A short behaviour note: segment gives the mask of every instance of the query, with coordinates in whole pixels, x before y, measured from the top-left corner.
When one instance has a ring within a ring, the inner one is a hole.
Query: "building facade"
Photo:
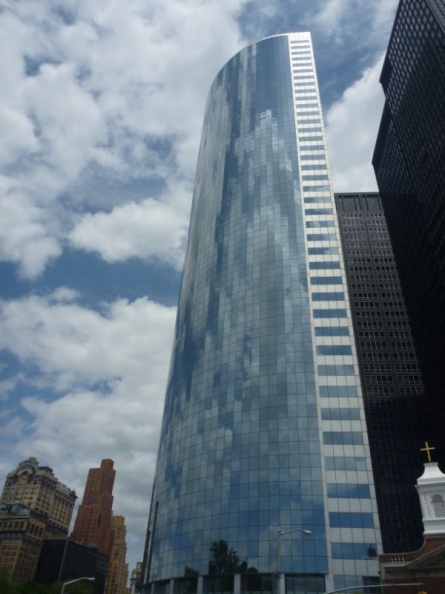
[[[403,288],[420,364],[422,369],[430,407],[433,412],[442,409],[444,397],[443,364],[445,360],[445,51],[445,0],[401,0],[398,9],[381,76],[381,80],[386,100],[373,159],[373,163]],[[435,442],[440,453],[440,465],[445,468],[445,435],[441,421],[433,424],[428,439]]]
[[[143,565],[142,561],[138,561],[135,568],[133,568],[131,572],[130,583],[130,594],[139,594],[141,591],[141,585]]]
[[[84,577],[94,577],[94,582],[89,583],[94,594],[104,594],[105,585],[108,571],[109,557],[100,552],[96,546],[77,543],[68,538],[43,540],[35,576],[36,582],[50,586],[56,582],[63,582]]]
[[[269,592],[320,593],[331,589],[379,582],[377,554],[381,542],[357,359],[329,167],[311,39],[307,32],[270,37],[242,50],[223,67],[213,83],[207,103],[196,178],[189,239],[182,284],[149,523],[143,581],[145,589],[162,592],[173,586],[188,592]]]
[[[59,537],[68,533],[74,506],[77,497],[75,491],[62,484],[55,476],[52,469],[46,466],[40,466],[37,460],[32,457],[27,460],[20,462],[16,469],[8,473],[0,500],[0,505],[19,504],[26,506],[47,518],[46,538]]]
[[[95,544],[101,552],[110,556],[112,544],[112,530],[111,525],[113,498],[112,492],[116,473],[113,460],[109,459],[103,459],[99,468],[93,468],[89,470],[83,498],[77,514],[71,538],[80,543]]]
[[[12,581],[18,584],[22,584],[33,581],[47,525],[46,517],[21,504],[0,506],[0,569],[7,570]]]
[[[381,201],[378,193],[350,193],[335,195],[356,343],[358,360],[362,378],[363,393],[384,551],[393,553],[416,550],[423,544],[421,510],[414,485],[423,468],[420,447],[428,435],[431,426],[422,378],[419,368],[412,334]]]
[[[113,515],[111,519],[112,533],[113,542],[111,551],[108,575],[105,592],[105,594],[127,594],[128,566],[126,559],[127,546],[126,541],[126,529],[124,516]]]

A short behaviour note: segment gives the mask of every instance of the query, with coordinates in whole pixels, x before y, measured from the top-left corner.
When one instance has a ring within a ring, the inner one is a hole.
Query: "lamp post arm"
[[[79,578],[65,582],[64,582],[62,587],[61,594],[64,594],[65,589],[65,585],[66,586],[73,583],[84,580],[89,581],[95,581],[95,578],[93,577],[81,577]]]
[[[296,531],[302,532],[303,534],[310,535],[312,534],[312,531],[310,530],[299,528],[296,528],[285,531],[281,531],[281,529],[278,529],[279,532],[281,532],[281,535],[285,535]]]

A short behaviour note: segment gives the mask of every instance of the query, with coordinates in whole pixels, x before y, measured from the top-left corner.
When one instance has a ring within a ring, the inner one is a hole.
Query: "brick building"
[[[112,544],[112,532],[111,523],[113,499],[112,494],[116,472],[113,467],[115,463],[110,459],[103,459],[99,468],[92,468],[89,471],[82,503],[79,507],[74,527],[71,538],[80,543],[96,544],[100,551],[110,556]]]

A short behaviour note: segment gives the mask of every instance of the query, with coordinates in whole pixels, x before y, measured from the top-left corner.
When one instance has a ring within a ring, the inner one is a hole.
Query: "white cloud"
[[[75,383],[86,383],[124,381],[132,386],[132,390],[142,390],[149,372],[151,379],[164,379],[172,337],[171,331],[166,333],[165,328],[172,328],[174,309],[168,308],[144,298],[131,302],[121,300],[108,304],[104,304],[102,313],[82,307],[74,302],[66,302],[66,290],[59,292],[48,297],[29,296],[22,299],[3,302],[0,312],[0,348],[7,349],[17,356],[23,363],[36,365],[54,388],[67,389]],[[146,367],[148,360],[152,367],[148,373]],[[65,300],[59,299],[63,293]]]
[[[323,3],[322,7],[315,17],[315,23],[329,35],[336,34],[339,32],[340,28],[339,26],[347,13],[348,4],[352,4],[347,0],[328,0]]]
[[[44,64],[40,66],[38,75],[28,77],[25,82],[28,98],[28,108],[30,116],[37,122],[41,160],[52,166],[56,165],[58,172],[66,184],[76,177],[90,160],[96,159],[95,148],[107,143],[106,124],[99,106],[94,97],[83,88],[76,79],[77,67],[71,63],[63,64]]]
[[[0,382],[0,402],[7,402],[10,393],[16,388],[19,383],[27,381],[25,376],[21,371],[19,373],[1,381]],[[0,419],[5,419],[9,413],[4,406],[0,412]],[[5,370],[6,365],[0,365],[0,373]]]
[[[32,123],[24,114],[17,111],[6,106],[0,107],[0,136],[2,140],[0,147],[0,163],[6,165],[21,157],[23,154],[32,153],[37,149],[38,144],[34,134]]]
[[[8,9],[0,13],[0,48],[3,58],[0,71],[5,87],[0,108],[0,130],[3,134],[0,158],[6,181],[21,197],[8,220],[10,239],[5,231],[0,259],[19,264],[22,275],[31,278],[40,274],[50,260],[60,254],[70,230],[69,219],[79,208],[75,204],[82,201],[82,210],[90,210],[82,195],[70,190],[88,183],[89,165],[96,164],[103,168],[103,176],[118,177],[126,183],[129,194],[126,199],[131,202],[131,181],[158,175],[172,188],[182,180],[193,181],[206,93],[219,67],[242,45],[236,17],[245,0],[218,1],[182,0],[157,1],[125,0],[81,2],[45,2],[7,3]],[[140,244],[122,239],[118,258],[140,256]],[[171,246],[165,245],[168,252],[163,259],[172,260]],[[39,244],[36,257],[32,257],[36,240]],[[111,244],[100,251],[113,253]],[[167,141],[169,148],[164,152],[161,147]],[[110,244],[117,240],[114,236],[107,239]],[[27,233],[22,233],[19,227],[29,228]],[[5,200],[13,199],[5,192]]]
[[[148,198],[138,203],[128,202],[121,206],[117,207],[110,213],[85,214],[76,225],[70,235],[71,242],[76,247],[90,251],[97,251],[106,262],[115,262],[125,260],[133,256],[153,259],[159,262],[169,264],[181,270],[182,266],[188,222],[188,212],[184,213],[168,203]]]
[[[45,218],[45,212],[33,203],[32,198],[20,192],[12,185],[10,180],[0,177],[0,191],[4,190],[3,196],[0,196],[0,260],[13,262],[19,264],[19,274],[24,277],[33,277],[39,275],[50,260],[60,255],[61,250],[57,237],[56,227],[49,217]]]
[[[371,162],[383,108],[384,98],[379,83],[383,57],[373,66],[365,70],[361,78],[345,91],[340,100],[332,105],[326,116],[326,131],[329,150],[334,187],[336,192],[373,191],[377,188]]]
[[[386,32],[389,32],[397,6],[397,0],[375,0],[371,2],[367,0],[325,0],[318,4],[307,21],[311,26],[315,27],[338,43],[351,43],[352,39],[356,49],[360,47],[367,47],[371,50],[381,51],[387,40]]]
[[[126,515],[132,549],[128,555],[132,563],[141,556],[149,505],[172,339],[175,310],[144,299],[129,302],[122,300],[103,305],[102,313],[81,307],[75,301],[75,292],[64,286],[47,297],[30,296],[22,299],[0,302],[0,349],[6,349],[27,366],[38,370],[42,388],[46,387],[47,399],[36,394],[36,385],[23,375],[17,378],[28,395],[22,398],[20,404],[25,416],[15,409],[8,409],[2,421],[2,434],[9,436],[8,468],[3,463],[5,474],[20,460],[32,455],[53,468],[58,478],[82,494],[88,468],[98,466],[102,458],[114,458],[117,472],[114,511]],[[5,384],[5,391],[13,387]]]

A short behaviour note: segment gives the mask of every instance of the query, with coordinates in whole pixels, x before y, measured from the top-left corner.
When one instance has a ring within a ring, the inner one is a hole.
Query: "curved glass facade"
[[[378,528],[360,390],[339,242],[331,192],[321,113],[309,34],[291,34],[268,38],[241,51],[220,71],[211,88],[207,104],[195,186],[189,240],[181,291],[148,532],[145,582],[155,583],[182,577],[208,576],[207,590],[230,591],[230,583],[215,586],[209,576],[273,574],[278,571],[295,576],[286,585],[296,592],[324,592],[326,575],[361,576],[377,574],[376,561],[365,561],[370,548],[379,545]],[[298,576],[309,576],[299,591]],[[344,470],[333,468],[344,462]]]

